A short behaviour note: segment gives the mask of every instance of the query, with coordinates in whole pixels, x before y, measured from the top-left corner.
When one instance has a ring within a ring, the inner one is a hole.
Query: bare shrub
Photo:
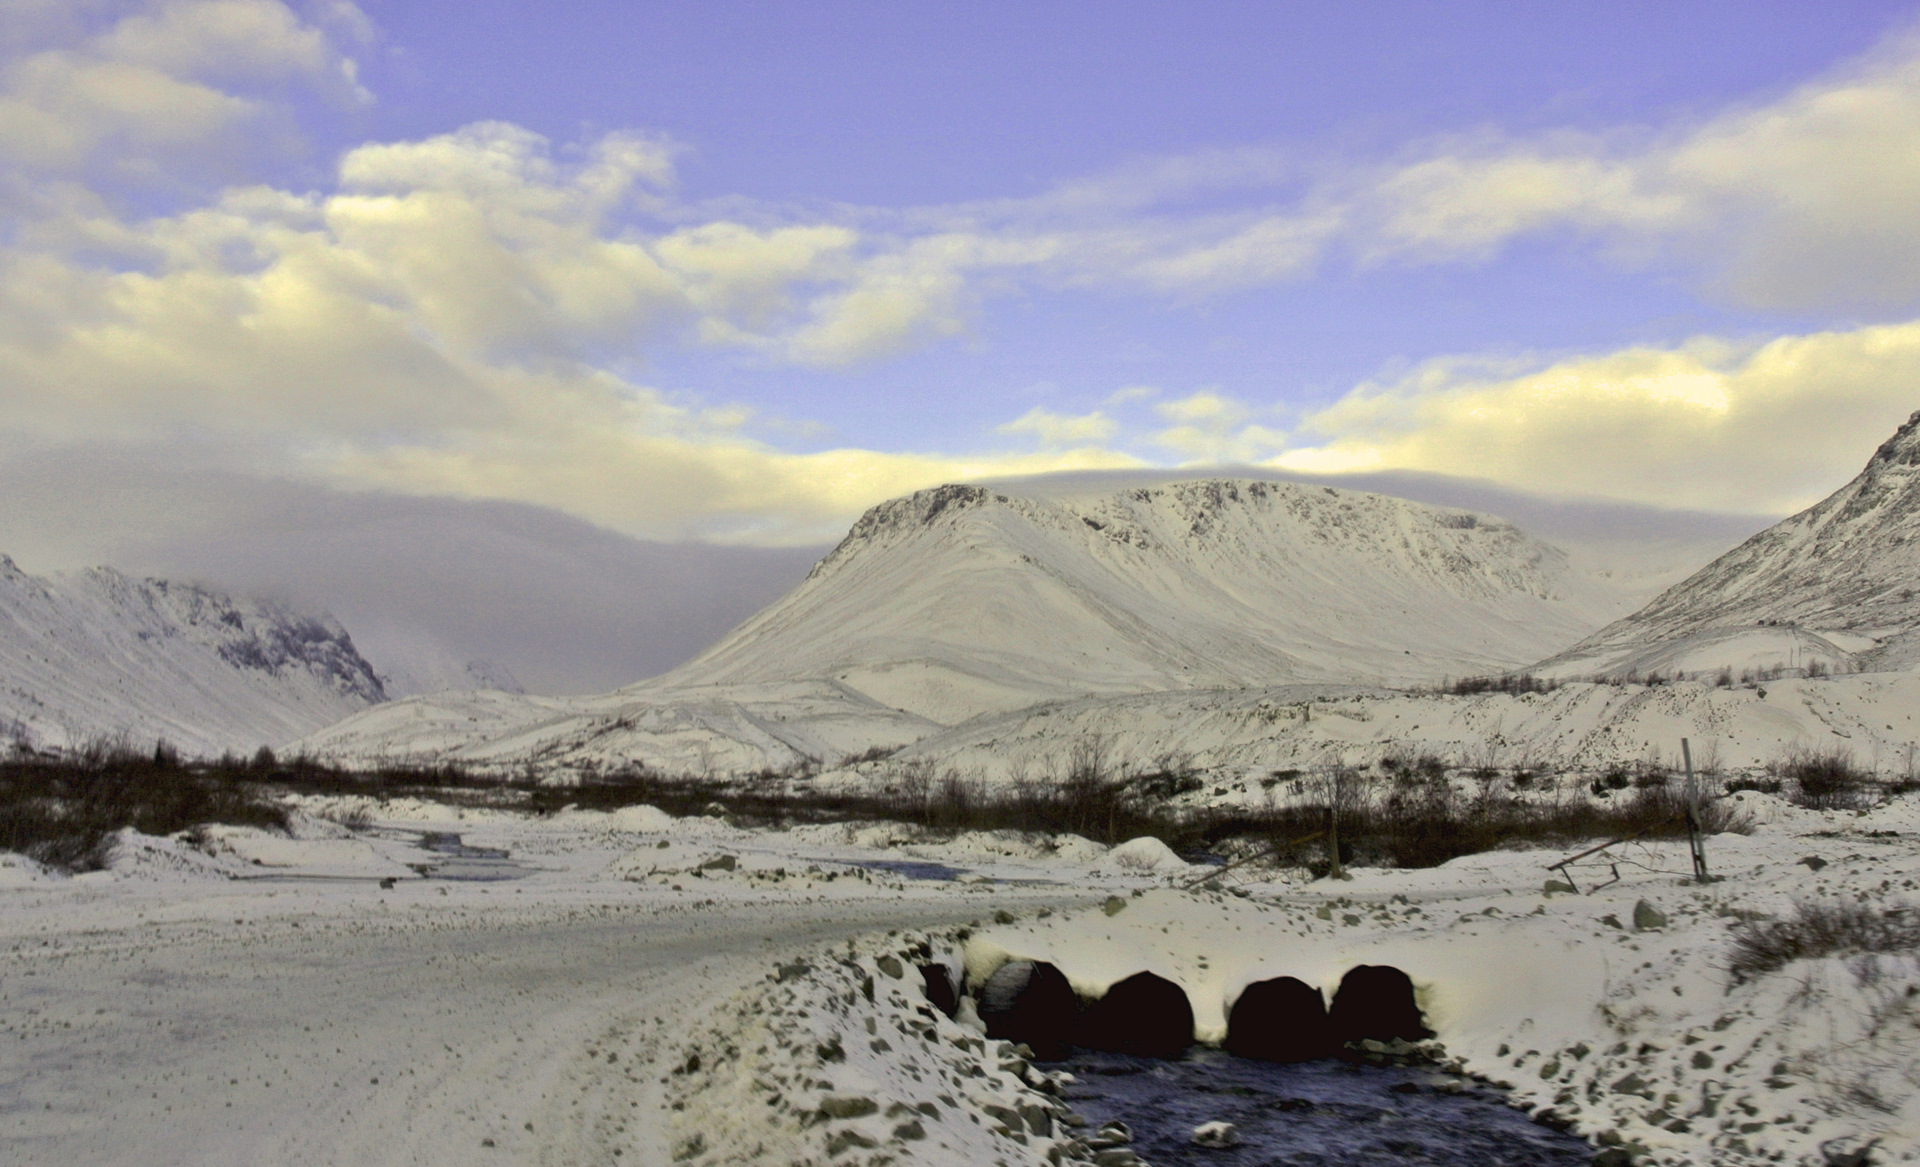
[[[1920,916],[1905,908],[1879,910],[1856,903],[1797,903],[1793,914],[1785,919],[1744,923],[1736,929],[1727,967],[1736,984],[1782,968],[1793,961],[1838,956],[1898,953],[1920,951]]]
[[[1775,776],[1791,783],[1792,791],[1789,797],[1797,805],[1808,809],[1831,810],[1858,809],[1868,803],[1873,776],[1857,767],[1851,751],[1835,745],[1825,750],[1795,749],[1770,769]]]

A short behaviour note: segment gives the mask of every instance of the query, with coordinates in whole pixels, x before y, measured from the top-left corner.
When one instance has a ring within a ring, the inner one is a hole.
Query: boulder
[[[1334,997],[1328,1018],[1335,1042],[1348,1042],[1366,1039],[1418,1041],[1431,1036],[1417,1005],[1411,980],[1402,970],[1389,966],[1358,965],[1344,976]]]
[[[1075,1042],[1085,1047],[1148,1057],[1176,1057],[1193,1042],[1194,1017],[1187,995],[1181,987],[1152,973],[1141,972],[1115,983],[1103,997],[1089,1005],[1081,1015]]]
[[[1330,1055],[1335,1047],[1321,991],[1293,977],[1281,977],[1250,983],[1232,1005],[1227,1018],[1228,1029],[1224,1045],[1229,1052],[1241,1057],[1284,1062],[1306,1061]]]
[[[1079,1003],[1065,976],[1050,962],[1008,961],[993,973],[977,994],[977,1010],[989,1038],[1026,1043],[1040,1061],[1057,1061],[1062,1055],[1061,1045],[1071,1036]]]

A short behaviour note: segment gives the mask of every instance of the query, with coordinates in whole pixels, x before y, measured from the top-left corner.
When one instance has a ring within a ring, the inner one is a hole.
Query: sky
[[[0,0],[0,465],[144,464],[390,495],[533,504],[636,538],[797,547],[833,540],[866,505],[943,480],[1123,468],[1451,474],[1538,495],[1772,516],[1807,506],[1841,484],[1920,402],[1920,5],[1905,3],[1326,4],[510,3],[500,0]]]

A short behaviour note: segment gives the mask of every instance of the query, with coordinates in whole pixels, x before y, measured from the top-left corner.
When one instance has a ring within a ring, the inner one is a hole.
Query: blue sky
[[[1920,9],[1911,4],[815,5],[197,0],[109,3],[0,0],[0,199],[0,454],[170,457],[352,488],[537,502],[640,536],[774,542],[817,541],[879,498],[952,478],[1104,466],[1261,465],[1298,471],[1410,469],[1485,478],[1528,491],[1717,509],[1783,512],[1833,489],[1920,399]]]

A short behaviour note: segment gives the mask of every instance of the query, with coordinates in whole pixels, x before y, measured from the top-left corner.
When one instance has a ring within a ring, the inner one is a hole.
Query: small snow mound
[[[1078,835],[1062,834],[1053,837],[1051,841],[1054,858],[1069,863],[1093,863],[1105,858],[1109,848]]]
[[[632,833],[660,832],[670,830],[678,821],[674,816],[651,805],[639,804],[620,808],[607,814],[607,826],[613,830]]]
[[[1161,840],[1151,836],[1142,836],[1117,845],[1108,853],[1102,866],[1136,872],[1162,872],[1185,869],[1188,865]]]

